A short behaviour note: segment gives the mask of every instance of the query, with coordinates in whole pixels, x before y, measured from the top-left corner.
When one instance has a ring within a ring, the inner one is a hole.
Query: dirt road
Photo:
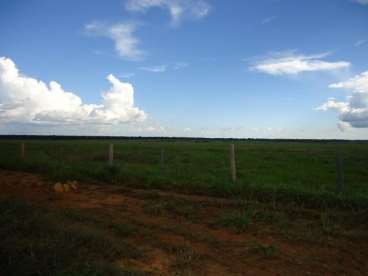
[[[66,193],[56,193],[53,189],[53,183],[38,175],[27,173],[0,171],[0,198],[19,198],[49,208],[60,208],[76,210],[96,220],[102,219],[134,226],[138,230],[136,235],[123,237],[124,241],[129,242],[142,252],[142,256],[114,261],[118,265],[157,275],[368,275],[368,266],[366,260],[368,256],[367,226],[359,222],[355,225],[349,222],[332,224],[339,231],[332,231],[326,234],[320,211],[307,209],[292,210],[287,206],[272,207],[258,203],[250,203],[234,200],[151,190],[138,190],[104,184],[98,185],[80,184],[79,190]],[[240,216],[238,221],[232,216],[245,208],[251,208],[253,213],[251,222],[244,222]],[[276,217],[271,214],[283,214]],[[336,216],[345,215],[339,212]]]

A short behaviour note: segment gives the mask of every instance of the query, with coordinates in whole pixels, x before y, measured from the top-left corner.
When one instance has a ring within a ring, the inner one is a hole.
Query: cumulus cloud
[[[152,8],[159,8],[167,10],[170,14],[173,23],[177,24],[186,18],[193,19],[199,19],[207,16],[210,11],[211,7],[206,1],[202,0],[128,0],[126,3],[126,10],[133,12],[145,12]]]
[[[331,98],[326,102],[315,109],[317,110],[324,111],[331,110],[335,110],[342,113],[345,112],[349,111],[349,107],[348,103],[344,102],[337,102],[335,98]]]
[[[102,102],[99,104],[83,104],[81,98],[72,92],[65,91],[59,83],[52,81],[48,84],[30,77],[21,74],[12,60],[4,57],[0,57],[0,123],[20,123],[43,124],[53,124],[62,125],[88,123],[99,124],[114,124],[134,122],[141,122],[146,118],[146,114],[141,110],[134,106],[134,90],[132,84],[122,82],[112,75],[108,75],[107,79],[111,84],[111,89],[102,93]]]
[[[356,92],[363,93],[368,93],[368,71],[366,71],[352,78],[345,82],[341,82],[332,84],[328,87],[332,88],[336,88],[352,90]]]
[[[331,110],[336,110],[339,115],[339,127],[343,126],[343,130],[347,127],[362,128],[368,128],[368,70],[344,82],[335,83],[330,85],[330,88],[351,90],[353,92],[347,97],[346,101],[338,101],[333,98],[330,99],[325,103],[316,109],[324,111]]]
[[[140,60],[144,58],[145,52],[139,48],[139,39],[135,35],[137,25],[133,23],[118,23],[109,25],[99,22],[93,22],[85,25],[85,29],[87,34],[99,36],[106,37],[114,41],[116,51],[119,56],[128,60]]]
[[[301,73],[309,72],[326,71],[334,71],[348,68],[351,65],[350,62],[345,61],[329,62],[321,59],[324,58],[329,54],[327,53],[320,54],[314,55],[308,55],[296,54],[295,51],[288,52],[272,54],[272,56],[257,62],[249,68],[252,70],[273,75],[297,75]]]

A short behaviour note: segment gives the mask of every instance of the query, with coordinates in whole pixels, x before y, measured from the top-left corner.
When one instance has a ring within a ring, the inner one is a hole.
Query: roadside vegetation
[[[19,200],[0,200],[0,236],[2,243],[0,250],[0,266],[2,275],[104,275],[141,275],[136,271],[126,270],[111,263],[120,258],[137,258],[142,254],[134,245],[125,241],[127,235],[134,235],[130,225],[113,224],[102,220],[82,215],[76,211],[70,210],[58,210],[42,207]]]
[[[103,183],[96,185],[87,182],[79,184],[79,190],[60,193],[53,191],[53,182],[46,177],[37,174],[0,170],[1,183],[0,202],[0,268],[3,275],[215,275],[237,275],[252,271],[260,275],[295,275],[302,272],[306,275],[363,275],[368,268],[365,260],[368,253],[368,213],[366,208],[316,207],[299,206],[292,202],[265,202],[240,198],[223,198],[158,190],[138,189]]]

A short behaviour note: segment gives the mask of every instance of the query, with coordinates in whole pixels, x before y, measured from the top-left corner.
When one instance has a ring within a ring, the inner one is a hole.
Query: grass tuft
[[[251,209],[245,209],[243,210],[224,214],[220,219],[218,219],[215,223],[215,225],[217,225],[231,228],[237,231],[238,233],[246,231],[249,227],[252,222],[253,218],[253,210]]]

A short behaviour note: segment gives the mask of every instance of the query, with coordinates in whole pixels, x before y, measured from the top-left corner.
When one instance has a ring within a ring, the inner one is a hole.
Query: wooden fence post
[[[236,170],[235,153],[235,148],[234,144],[231,144],[230,147],[230,165],[231,175],[231,179],[234,183],[235,182],[237,178],[236,175]]]
[[[24,159],[25,157],[25,144],[23,141],[21,144],[21,159]]]
[[[344,181],[343,164],[343,159],[340,153],[339,153],[336,158],[336,193],[340,194],[343,190],[344,186]]]
[[[108,158],[108,162],[109,166],[113,166],[114,160],[114,145],[112,143],[109,145]]]
[[[160,169],[163,170],[165,165],[165,153],[164,149],[161,149],[160,158]]]

